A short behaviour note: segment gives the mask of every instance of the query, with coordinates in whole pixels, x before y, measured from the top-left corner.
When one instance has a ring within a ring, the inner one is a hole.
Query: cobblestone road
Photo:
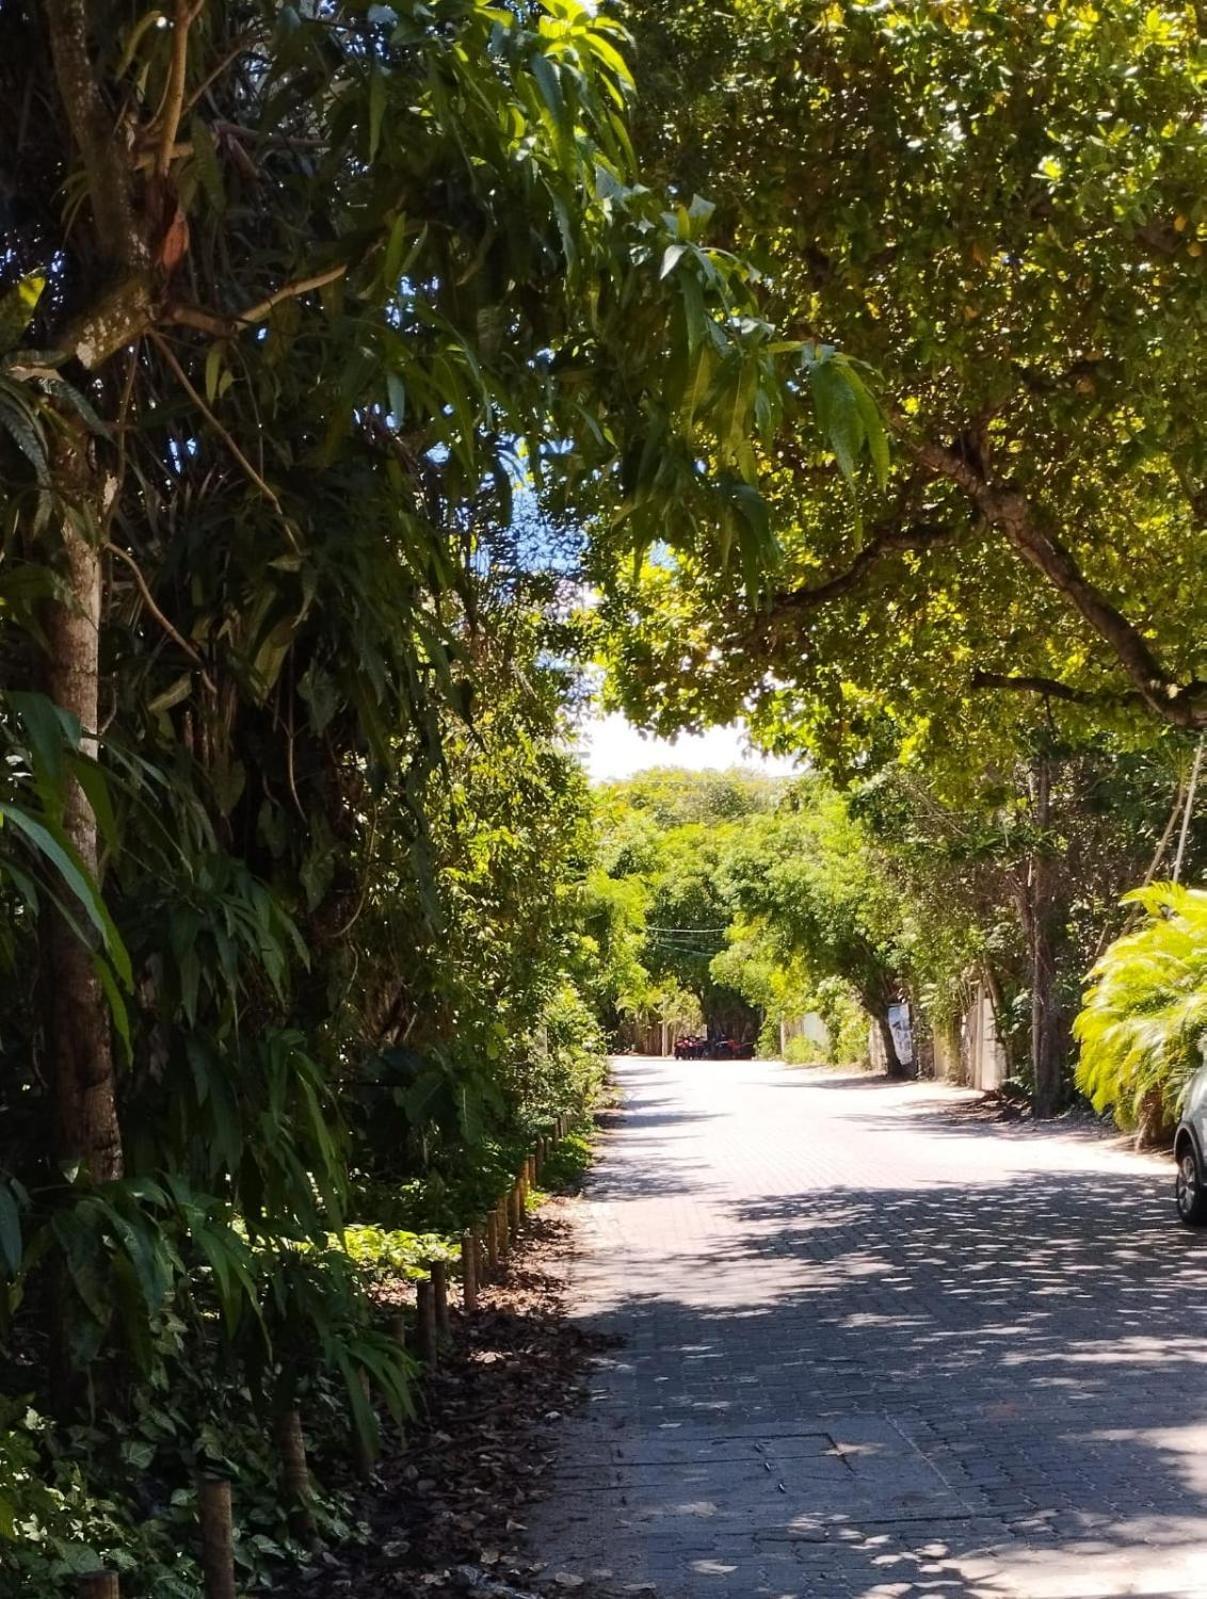
[[[578,1215],[582,1250],[574,1270],[576,1313],[625,1341],[596,1371],[590,1410],[561,1425],[558,1489],[533,1522],[533,1541],[558,1571],[584,1575],[599,1567],[670,1596],[774,1594],[836,1599],[937,1595],[952,1599],[1093,1599],[1126,1594],[1207,1596],[1207,1241],[1180,1230],[1172,1215],[1169,1168],[1091,1136],[988,1125],[959,1115],[957,1091],[760,1063],[692,1063],[623,1059],[616,1066],[625,1097]]]

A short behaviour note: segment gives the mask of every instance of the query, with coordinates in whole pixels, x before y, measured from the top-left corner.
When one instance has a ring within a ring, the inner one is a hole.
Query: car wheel
[[[1179,1218],[1185,1225],[1195,1227],[1207,1225],[1207,1195],[1202,1184],[1197,1157],[1193,1147],[1187,1144],[1178,1158],[1175,1185],[1175,1197]]]

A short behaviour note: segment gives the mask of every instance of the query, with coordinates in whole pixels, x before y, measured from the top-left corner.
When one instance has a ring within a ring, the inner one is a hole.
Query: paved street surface
[[[1207,1596],[1207,1240],[1182,1231],[1172,1216],[1170,1164],[1131,1155],[1095,1134],[979,1123],[960,1112],[960,1092],[764,1062],[713,1063],[620,1059],[616,1070],[625,1095],[578,1213],[581,1247],[573,1278],[577,1314],[625,1340],[595,1371],[590,1409],[560,1425],[561,1466],[552,1498],[532,1520],[533,1542],[555,1571],[656,1584],[660,1595],[806,1595],[824,1599],[935,1595],[950,1599],[1090,1599],[1127,1594]]]

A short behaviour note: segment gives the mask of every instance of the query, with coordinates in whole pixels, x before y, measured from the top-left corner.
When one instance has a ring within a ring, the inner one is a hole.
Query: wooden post
[[[372,1437],[363,1437],[353,1418],[353,1434],[354,1456],[358,1475],[363,1482],[371,1477],[376,1463],[376,1452]],[[371,1406],[371,1391],[368,1373],[362,1369],[359,1374],[360,1385],[367,1405]]]
[[[500,1262],[500,1255],[498,1235],[498,1214],[496,1209],[489,1212],[485,1219],[486,1245],[489,1277],[493,1279],[497,1276]]]
[[[477,1310],[477,1242],[472,1229],[467,1229],[462,1233],[461,1246],[462,1276],[462,1295],[463,1309],[466,1315],[471,1315]]]
[[[397,1309],[390,1313],[388,1324],[390,1335],[404,1350],[407,1345],[407,1325],[406,1316],[403,1310]]]
[[[522,1189],[521,1180],[517,1179],[510,1192],[511,1218],[512,1231],[518,1237],[523,1225]]]
[[[502,1196],[496,1203],[498,1247],[500,1259],[505,1261],[509,1253],[510,1243],[509,1233],[510,1209],[507,1196]]]
[[[437,1362],[437,1329],[435,1296],[432,1282],[429,1277],[417,1283],[417,1338],[416,1351],[419,1359],[430,1369],[435,1369]]]
[[[449,1307],[447,1262],[436,1261],[431,1264],[430,1271],[433,1293],[435,1318],[439,1337],[445,1340],[451,1336],[451,1323]]]
[[[203,1477],[199,1482],[198,1502],[201,1533],[205,1599],[236,1599],[231,1496],[231,1482],[221,1478]]]
[[[112,1572],[99,1571],[78,1576],[76,1582],[77,1599],[120,1599],[120,1583],[119,1574]]]

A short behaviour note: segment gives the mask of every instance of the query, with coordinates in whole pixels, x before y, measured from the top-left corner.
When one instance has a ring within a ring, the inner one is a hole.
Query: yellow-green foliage
[[[373,1278],[423,1277],[432,1261],[454,1261],[458,1253],[456,1246],[445,1236],[433,1233],[421,1234],[403,1230],[388,1230],[369,1225],[350,1225],[341,1236],[332,1235],[330,1242],[333,1248],[341,1249]]]
[[[1143,908],[1146,920],[1135,930],[1116,940],[1093,969],[1084,1007],[1073,1028],[1081,1047],[1076,1082],[1100,1111],[1111,1108],[1124,1125],[1134,1121],[1146,1096],[1159,1089],[1167,1113],[1176,1114],[1186,1084],[1200,1062],[1199,1043],[1207,1033],[1207,891],[1163,883],[1132,891],[1125,900]]]

